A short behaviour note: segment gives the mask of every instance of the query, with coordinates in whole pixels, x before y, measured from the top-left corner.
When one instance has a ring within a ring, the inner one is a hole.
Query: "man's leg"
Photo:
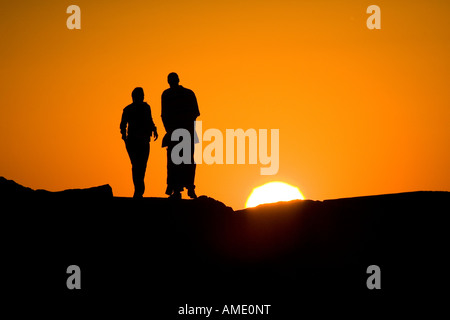
[[[171,155],[172,147],[169,145],[167,148],[167,178],[166,182],[167,184],[167,188],[165,193],[170,196],[173,192],[173,168],[173,164],[171,160]]]
[[[180,165],[175,164],[172,160],[171,154],[174,146],[174,144],[170,144],[167,148],[167,185],[166,193],[172,198],[181,199],[181,192],[183,188],[180,182],[181,177],[180,176],[181,172],[180,169]]]
[[[194,160],[194,151],[195,146],[194,135],[192,132],[191,137],[191,153],[190,157],[191,159],[191,163],[185,165],[185,183],[186,187],[188,190],[188,196],[193,199],[197,198],[197,196],[195,192],[195,184],[194,184],[196,168],[196,164]]]

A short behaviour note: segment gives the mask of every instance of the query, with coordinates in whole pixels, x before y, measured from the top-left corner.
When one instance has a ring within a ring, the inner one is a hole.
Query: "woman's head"
[[[132,92],[132,98],[133,102],[143,102],[144,100],[144,93],[143,88],[139,87],[136,87]]]

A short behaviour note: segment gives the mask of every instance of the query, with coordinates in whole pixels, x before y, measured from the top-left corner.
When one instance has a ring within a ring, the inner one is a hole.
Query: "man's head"
[[[173,72],[168,75],[168,82],[170,86],[170,87],[174,87],[178,86],[179,82],[179,78],[177,74]]]
[[[144,93],[143,88],[139,87],[136,87],[132,92],[132,98],[133,102],[139,103],[144,101]]]

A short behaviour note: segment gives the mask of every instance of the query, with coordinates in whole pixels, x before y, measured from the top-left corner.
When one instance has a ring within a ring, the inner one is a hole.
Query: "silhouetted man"
[[[194,145],[197,140],[195,132],[194,121],[200,115],[196,97],[193,91],[184,87],[179,84],[179,76],[175,73],[168,74],[168,81],[170,88],[165,90],[162,95],[162,112],[161,114],[163,123],[166,130],[166,134],[163,139],[162,147],[167,147],[167,186],[166,193],[170,198],[181,199],[181,191],[187,187],[189,198],[196,198],[194,181],[195,175],[196,165],[194,161]],[[190,134],[191,145],[190,152],[190,163],[175,164],[171,156],[174,146],[178,144],[178,141],[171,141],[172,133],[179,128],[187,130]]]
[[[144,92],[141,87],[137,87],[132,92],[132,97],[133,103],[124,108],[120,125],[120,129],[132,166],[132,176],[135,189],[133,198],[142,198],[145,190],[144,180],[150,148],[150,138],[153,134],[155,141],[158,137],[157,130],[152,118],[150,106],[144,100]]]

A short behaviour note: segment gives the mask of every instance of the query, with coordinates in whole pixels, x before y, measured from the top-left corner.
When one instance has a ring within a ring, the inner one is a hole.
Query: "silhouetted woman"
[[[132,92],[132,97],[133,103],[124,108],[120,125],[120,130],[130,158],[132,166],[132,176],[135,189],[133,198],[142,198],[145,190],[144,180],[150,148],[150,139],[153,134],[155,141],[158,137],[157,129],[152,118],[150,106],[144,100],[144,92],[141,87],[137,87]]]

